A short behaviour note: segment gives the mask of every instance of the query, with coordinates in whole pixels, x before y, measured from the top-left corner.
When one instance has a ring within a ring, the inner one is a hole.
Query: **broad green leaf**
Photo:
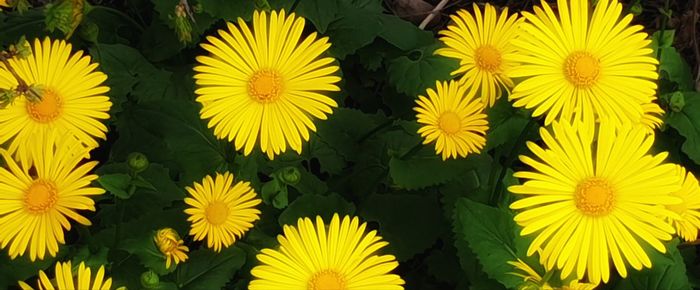
[[[420,29],[415,25],[394,15],[387,15],[385,14],[380,18],[381,22],[381,29],[380,37],[400,49],[406,51],[419,48],[430,44],[434,42],[433,34],[427,31]]]
[[[662,48],[661,52],[660,67],[661,72],[667,74],[668,79],[676,83],[678,87],[678,90],[684,91],[693,90],[694,86],[693,76],[691,68],[678,51],[672,47]]]
[[[293,201],[280,215],[278,220],[280,225],[296,225],[299,218],[303,218],[307,217],[315,221],[315,216],[321,216],[325,222],[329,222],[335,212],[342,216],[345,215],[352,215],[355,211],[355,205],[347,201],[342,197],[336,193],[332,193],[328,195],[306,194],[300,196]]]
[[[685,139],[681,150],[689,156],[696,164],[700,164],[700,93],[696,92],[684,92],[685,105],[681,111],[679,112],[670,111],[667,115],[665,123],[677,130]]]
[[[526,127],[530,117],[525,114],[520,113],[517,109],[513,108],[506,98],[503,97],[497,101],[493,107],[489,108],[487,112],[489,125],[489,129],[487,132],[486,145],[483,151],[487,151],[507,143],[513,142],[521,133]]]
[[[344,59],[347,55],[355,53],[358,49],[371,43],[379,34],[380,18],[381,14],[345,4],[341,4],[336,19],[328,25],[327,34],[330,38],[331,46],[330,51],[334,56],[340,59]]]
[[[367,114],[358,110],[343,108],[335,109],[332,115],[326,120],[317,124],[317,132],[319,139],[335,150],[347,160],[352,160],[357,159],[360,150],[358,142],[366,141],[364,139],[369,138],[373,130],[385,120],[382,116]]]
[[[677,247],[680,242],[676,239],[667,245],[667,254],[662,254],[656,251],[651,248],[647,251],[653,264],[651,269],[644,269],[640,272],[633,269],[628,269],[629,276],[618,283],[614,289],[617,290],[638,289],[653,290],[691,290],[686,270],[686,266],[680,253]]]
[[[230,21],[235,22],[239,17],[248,20],[252,19],[253,12],[255,8],[254,1],[250,0],[242,1],[237,1],[236,3],[232,3],[228,0],[199,0],[199,2],[202,6],[202,10],[216,18],[221,18]]]
[[[21,17],[17,17],[18,13],[16,12],[0,12],[0,31],[2,31],[2,37],[0,37],[0,46],[5,46],[17,42],[21,36],[25,36],[33,46],[33,38],[42,38],[46,36],[44,16],[41,9],[31,9]]]
[[[459,176],[464,176],[469,166],[469,162],[462,159],[449,159],[443,161],[441,157],[435,154],[432,144],[428,144],[421,148],[419,153],[409,158],[403,159],[399,157],[392,157],[389,163],[390,175],[396,186],[410,190],[414,190],[436,185],[443,184]]]
[[[387,74],[390,83],[394,85],[398,91],[406,94],[410,96],[424,95],[427,88],[435,86],[436,81],[448,80],[452,78],[450,73],[459,67],[456,60],[433,54],[438,45],[430,45],[410,51],[407,54],[394,59],[389,62]]]
[[[234,274],[246,263],[246,253],[235,245],[222,250],[218,253],[210,249],[204,248],[191,252],[188,261],[179,266],[176,272],[176,284],[180,289],[199,290],[222,289],[224,285],[233,278]]]
[[[475,253],[488,276],[498,281],[508,288],[513,288],[520,284],[521,278],[508,273],[514,270],[506,261],[517,260],[518,256],[514,240],[515,224],[512,216],[509,212],[472,201],[466,198],[461,198],[456,205],[454,219],[454,228],[457,241],[466,241],[471,249]]]
[[[27,255],[11,260],[6,251],[0,252],[0,289],[17,289],[18,284],[17,281],[24,281],[28,283],[32,286],[36,286],[36,279],[33,279],[39,272],[41,270],[53,272],[54,262],[64,259],[65,250],[68,250],[64,247],[61,247],[57,257],[46,256],[44,260],[30,261]]]
[[[158,249],[153,239],[156,231],[150,231],[143,235],[128,238],[121,242],[119,246],[122,249],[138,257],[142,265],[152,270],[160,275],[164,275],[173,271],[176,268],[171,265],[170,269],[165,268],[166,258]]]
[[[388,252],[394,254],[399,261],[405,261],[431,247],[442,233],[447,230],[446,223],[441,216],[439,200],[435,194],[420,195],[416,194],[373,194],[365,198],[359,209],[359,215],[366,221],[376,221],[379,225],[378,233],[389,242]]]
[[[99,176],[97,180],[104,189],[108,191],[115,196],[123,199],[127,199],[131,197],[131,195],[129,192],[129,186],[131,183],[131,179],[130,175],[117,173],[115,174],[107,174]]]
[[[331,22],[335,21],[339,8],[339,4],[337,0],[301,0],[298,4],[296,11],[298,14],[304,17],[313,23],[319,33],[323,34],[326,30]]]

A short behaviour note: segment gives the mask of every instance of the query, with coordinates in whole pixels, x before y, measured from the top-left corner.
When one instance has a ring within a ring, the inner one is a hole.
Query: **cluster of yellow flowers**
[[[626,277],[628,265],[638,270],[652,265],[640,242],[665,253],[664,243],[676,233],[686,240],[696,240],[700,223],[700,187],[696,178],[678,165],[663,163],[667,153],[649,154],[662,111],[656,103],[657,60],[651,56],[650,42],[640,26],[630,26],[631,15],[622,17],[622,5],[615,0],[600,0],[591,13],[588,0],[558,0],[557,13],[544,1],[531,13],[511,14],[487,4],[483,10],[475,4],[472,13],[462,10],[452,17],[453,23],[439,34],[446,46],[435,53],[460,60],[459,79],[441,82],[417,98],[416,117],[422,126],[418,132],[445,159],[481,152],[485,144],[488,125],[486,112],[505,91],[516,107],[534,108],[533,117],[544,115],[544,128],[540,130],[544,146],[530,142],[526,145],[538,159],[521,155],[521,161],[534,169],[514,174],[526,182],[508,188],[511,193],[525,196],[511,204],[524,235],[536,234],[527,255],[538,254],[547,271],[558,268],[569,289],[591,289],[610,278],[611,261],[620,276]],[[89,173],[97,162],[82,162],[108,130],[100,121],[108,118],[111,105],[103,82],[107,79],[81,51],[72,55],[70,43],[35,40],[31,57],[8,60],[11,68],[0,64],[0,88],[11,89],[18,85],[15,74],[41,90],[39,102],[20,98],[0,114],[0,144],[9,144],[0,151],[7,165],[0,169],[0,248],[7,248],[12,259],[28,252],[31,260],[57,255],[59,244],[65,243],[63,229],[70,230],[69,218],[85,226],[91,223],[76,211],[96,209],[90,196],[103,194],[105,190],[88,186],[97,176]],[[209,54],[196,57],[195,73],[197,101],[203,106],[200,113],[218,138],[226,139],[248,156],[257,145],[271,159],[289,148],[299,153],[315,128],[314,119],[326,119],[338,103],[322,93],[339,91],[336,59],[324,55],[331,44],[314,32],[302,38],[305,20],[293,14],[254,12],[252,29],[240,18],[201,45]],[[387,244],[356,217],[335,215],[327,225],[321,218],[300,218],[296,226],[285,225],[277,249],[263,249],[257,257],[261,264],[252,269],[249,289],[403,289],[404,280],[391,272],[399,265],[394,256],[376,254]],[[217,252],[236,243],[260,217],[260,199],[247,181],[234,182],[233,174],[224,171],[186,188],[191,237]],[[166,267],[187,261],[188,248],[175,230],[164,228],[154,234],[154,243],[164,255]],[[517,274],[547,290],[553,287],[522,260],[510,263],[526,274]],[[73,284],[70,262],[56,265],[57,289],[71,289]],[[95,290],[112,287],[101,266],[93,282]],[[80,265],[76,284],[90,285],[90,269]],[[38,284],[41,289],[55,287],[42,270]],[[31,289],[22,281],[21,288]]]
[[[624,278],[629,266],[637,270],[651,267],[651,261],[641,245],[646,244],[661,252],[667,251],[662,241],[669,241],[675,233],[687,241],[697,240],[700,226],[700,187],[696,178],[681,166],[664,162],[668,154],[664,152],[654,155],[649,152],[654,140],[654,129],[660,125],[663,111],[656,102],[657,60],[653,57],[648,36],[640,25],[630,25],[633,15],[622,15],[622,4],[614,0],[600,0],[591,12],[588,0],[558,0],[556,10],[544,1],[534,8],[534,13],[524,12],[518,17],[503,10],[500,17],[489,3],[482,12],[475,3],[472,14],[464,10],[457,13],[441,39],[448,46],[435,53],[460,60],[460,68],[452,73],[461,75],[460,81],[438,86],[438,93],[428,89],[429,99],[421,96],[417,102],[418,121],[425,126],[419,131],[428,143],[435,141],[436,152],[445,159],[479,152],[485,143],[486,120],[483,112],[506,90],[515,107],[533,108],[532,117],[544,116],[544,126],[540,131],[544,146],[531,142],[526,144],[536,158],[524,155],[519,159],[533,170],[514,173],[525,183],[509,187],[510,193],[525,196],[509,206],[518,212],[514,220],[523,227],[521,235],[536,235],[526,254],[539,253],[540,262],[547,270],[560,269],[562,280],[571,282],[567,289],[588,289],[609,280],[612,266]],[[546,280],[521,261],[511,262],[525,279],[524,289],[553,289]],[[471,108],[475,94],[481,98],[481,108]]]

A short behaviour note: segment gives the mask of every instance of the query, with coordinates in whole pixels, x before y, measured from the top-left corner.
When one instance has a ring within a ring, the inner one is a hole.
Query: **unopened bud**
[[[671,110],[675,112],[679,112],[683,110],[683,108],[685,105],[685,99],[683,93],[677,91],[672,94],[670,100],[670,104]]]
[[[281,181],[286,184],[293,185],[297,184],[301,179],[301,174],[299,170],[295,167],[290,166],[284,168],[279,172],[279,176],[280,180]]]
[[[186,4],[181,3],[175,6],[175,15],[174,19],[175,29],[179,40],[183,43],[190,43],[192,40],[192,25],[187,11],[188,7],[185,6]]]
[[[146,289],[156,289],[159,287],[160,283],[159,277],[156,273],[151,270],[145,272],[141,274],[140,280],[141,286],[145,288]]]
[[[136,173],[139,173],[144,171],[148,168],[150,164],[148,159],[147,156],[142,153],[138,152],[133,152],[128,155],[127,160],[128,165],[130,169]]]

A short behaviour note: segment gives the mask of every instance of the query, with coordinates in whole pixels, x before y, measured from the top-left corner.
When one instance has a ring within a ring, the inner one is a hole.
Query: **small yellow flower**
[[[436,82],[436,90],[429,88],[427,92],[428,97],[418,96],[417,105],[414,109],[417,113],[417,122],[423,126],[417,132],[425,139],[423,144],[435,142],[436,154],[442,154],[442,159],[454,158],[458,156],[465,157],[470,153],[479,153],[486,143],[485,135],[488,128],[488,122],[484,113],[485,105],[476,98],[474,91],[454,81],[447,82]]]
[[[685,240],[691,242],[698,239],[698,230],[700,227],[700,186],[697,179],[692,172],[688,171],[682,166],[676,166],[680,176],[683,176],[682,189],[671,194],[682,199],[682,203],[675,205],[667,205],[666,208],[678,214],[678,217],[673,217],[669,218],[669,222],[673,225],[676,230],[678,235]]]
[[[184,245],[184,241],[180,237],[176,231],[171,228],[164,228],[157,231],[154,237],[154,241],[161,253],[165,254],[166,260],[166,268],[170,268],[171,261],[174,261],[175,265],[188,259],[187,253],[190,249]]]
[[[37,289],[73,290],[79,289],[82,290],[107,290],[111,288],[112,284],[112,279],[110,278],[105,279],[105,273],[104,266],[100,266],[94,278],[91,274],[91,269],[81,262],[78,268],[77,275],[74,275],[72,271],[71,262],[69,261],[64,263],[58,262],[55,266],[55,279],[49,279],[45,272],[42,270],[39,271],[39,278],[37,281]],[[25,282],[18,281],[20,288],[24,290],[32,290],[35,289]]]
[[[197,241],[207,238],[207,246],[218,252],[223,247],[227,247],[231,245],[253,226],[253,222],[259,219],[260,211],[254,207],[262,202],[251,187],[249,182],[239,182],[234,185],[234,175],[227,172],[223,174],[217,174],[215,179],[207,175],[201,183],[194,183],[194,187],[187,187],[190,197],[185,198],[185,203],[190,206],[184,212],[189,215],[188,221],[192,223],[190,233]]]

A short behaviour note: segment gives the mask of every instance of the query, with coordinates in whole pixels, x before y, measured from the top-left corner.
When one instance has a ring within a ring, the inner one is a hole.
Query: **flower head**
[[[37,289],[76,290],[74,289],[89,290],[104,290],[111,289],[112,283],[112,278],[105,279],[105,273],[104,266],[100,266],[93,278],[91,273],[91,269],[82,262],[78,265],[77,276],[73,273],[70,261],[62,263],[57,261],[55,268],[54,279],[49,279],[45,272],[42,270],[39,271],[39,278],[37,281]],[[34,290],[31,286],[25,282],[19,281],[19,286],[24,290]]]
[[[214,133],[218,138],[227,139],[246,155],[250,154],[258,142],[261,150],[271,159],[290,148],[300,154],[302,147],[302,140],[309,141],[309,130],[316,131],[312,118],[325,120],[337,103],[323,93],[330,91],[340,91],[336,84],[341,78],[333,74],[339,70],[334,58],[322,56],[330,46],[326,37],[318,39],[315,32],[302,39],[305,20],[293,14],[286,15],[284,11],[268,13],[256,11],[253,16],[253,32],[242,19],[238,18],[238,26],[228,22],[228,31],[219,30],[219,37],[207,36],[208,43],[201,46],[211,54],[197,57],[199,64],[195,68],[198,100],[202,105],[200,117],[209,120],[208,127],[214,127]]]
[[[171,263],[173,260],[176,265],[188,259],[187,253],[190,249],[184,245],[184,241],[180,237],[176,231],[171,228],[164,228],[159,230],[158,230],[154,236],[154,241],[156,245],[160,251],[166,258],[166,268],[170,268]]]
[[[474,91],[454,81],[440,83],[436,81],[436,91],[431,88],[427,90],[428,97],[420,96],[416,102],[418,106],[414,108],[417,114],[418,123],[424,125],[417,131],[424,139],[424,144],[435,142],[436,154],[442,154],[443,161],[448,158],[465,157],[470,153],[479,153],[486,143],[485,135],[488,128],[488,123],[484,109],[484,104],[474,98]]]
[[[8,151],[12,154],[17,153],[24,162],[31,162],[28,152],[35,142],[36,136],[47,134],[53,131],[61,133],[69,133],[90,149],[98,146],[96,138],[106,139],[107,127],[100,121],[109,118],[108,111],[112,104],[106,94],[110,89],[102,84],[107,78],[106,74],[96,71],[97,63],[91,63],[90,56],[84,56],[82,51],[71,54],[72,49],[71,45],[62,40],[52,41],[47,38],[43,42],[35,39],[32,55],[25,58],[14,58],[9,60],[10,67],[30,86],[39,88],[41,100],[36,102],[22,97],[6,108],[0,116],[0,144],[10,141]],[[11,89],[19,85],[17,81],[4,65],[0,64],[0,89]]]
[[[389,244],[381,240],[374,230],[366,233],[366,223],[360,223],[358,218],[346,216],[341,219],[336,213],[328,226],[317,216],[315,225],[310,218],[300,218],[296,227],[285,225],[283,229],[284,235],[277,236],[281,247],[277,250],[264,248],[257,257],[261,264],[252,269],[251,273],[254,277],[249,286],[249,290],[295,290],[362,289],[402,290],[404,282],[398,275],[389,273],[399,265],[393,255],[378,255],[377,251]]]
[[[9,255],[13,258],[24,254],[28,249],[30,260],[43,259],[46,253],[54,257],[58,251],[58,245],[65,243],[63,229],[71,230],[69,218],[83,225],[91,225],[90,221],[76,211],[81,210],[95,211],[94,200],[89,196],[104,194],[104,190],[100,188],[90,187],[90,183],[98,177],[93,174],[88,174],[98,163],[94,161],[81,163],[88,149],[70,136],[50,134],[35,136],[28,150],[34,163],[30,168],[16,163],[7,151],[0,150],[6,164],[6,168],[0,168],[0,187],[3,191],[0,195],[0,233],[0,248],[6,248],[9,244]]]
[[[671,240],[674,229],[664,221],[664,216],[673,215],[662,206],[680,203],[680,199],[670,194],[680,189],[680,178],[673,164],[663,164],[667,152],[654,155],[648,153],[654,141],[653,136],[631,127],[616,129],[611,126],[601,126],[594,140],[592,132],[578,130],[566,123],[554,122],[552,131],[540,129],[545,148],[529,141],[527,145],[537,159],[521,155],[520,160],[530,166],[532,170],[516,172],[514,176],[525,180],[523,184],[508,187],[510,192],[525,197],[512,203],[510,207],[519,211],[514,220],[523,227],[520,235],[536,235],[528,250],[528,256],[542,248],[541,259],[547,270],[557,267],[562,270],[561,277],[565,277],[574,272],[579,280],[586,274],[591,283],[608,282],[610,275],[610,259],[622,278],[627,276],[627,265],[638,270],[651,267],[652,262],[640,243],[647,244],[661,252],[667,251],[662,241]]]
[[[591,125],[598,121],[617,126],[636,124],[643,113],[643,105],[655,100],[658,61],[652,55],[653,50],[649,47],[650,41],[640,25],[630,25],[632,14],[622,17],[622,5],[616,0],[600,0],[591,14],[588,0],[557,0],[558,15],[542,0],[541,6],[533,8],[535,13],[522,12],[526,21],[522,26],[522,35],[512,42],[517,47],[521,64],[509,72],[509,77],[524,79],[513,88],[510,99],[515,100],[514,107],[534,108],[533,116],[546,115],[545,126],[556,120],[571,122],[581,120]]]
[[[185,198],[185,203],[190,206],[184,212],[189,215],[188,220],[192,223],[190,233],[196,241],[206,239],[208,247],[218,252],[223,247],[227,247],[231,245],[246,232],[253,227],[252,223],[259,219],[260,211],[254,207],[262,202],[251,187],[249,182],[238,181],[234,186],[234,175],[227,172],[223,174],[217,173],[216,177],[206,176],[201,183],[194,183],[194,187],[187,187],[190,197]]]
[[[503,9],[499,16],[494,6],[487,3],[483,12],[475,2],[473,8],[473,15],[465,10],[459,10],[456,15],[450,16],[453,22],[444,30],[440,31],[441,39],[447,47],[436,50],[436,54],[460,60],[460,67],[451,74],[461,74],[460,82],[471,90],[477,91],[481,101],[488,106],[493,106],[495,102],[501,95],[504,88],[508,90],[513,87],[513,81],[504,73],[516,65],[515,48],[510,41],[517,35],[517,28],[521,21],[516,14],[509,15],[507,7]]]
[[[677,166],[678,174],[683,177],[682,182],[682,188],[671,194],[683,200],[680,204],[668,205],[665,207],[678,215],[674,217],[668,217],[668,219],[675,229],[680,237],[689,242],[694,241],[698,239],[698,229],[700,229],[700,186],[697,179],[692,172],[688,171],[682,166]]]

